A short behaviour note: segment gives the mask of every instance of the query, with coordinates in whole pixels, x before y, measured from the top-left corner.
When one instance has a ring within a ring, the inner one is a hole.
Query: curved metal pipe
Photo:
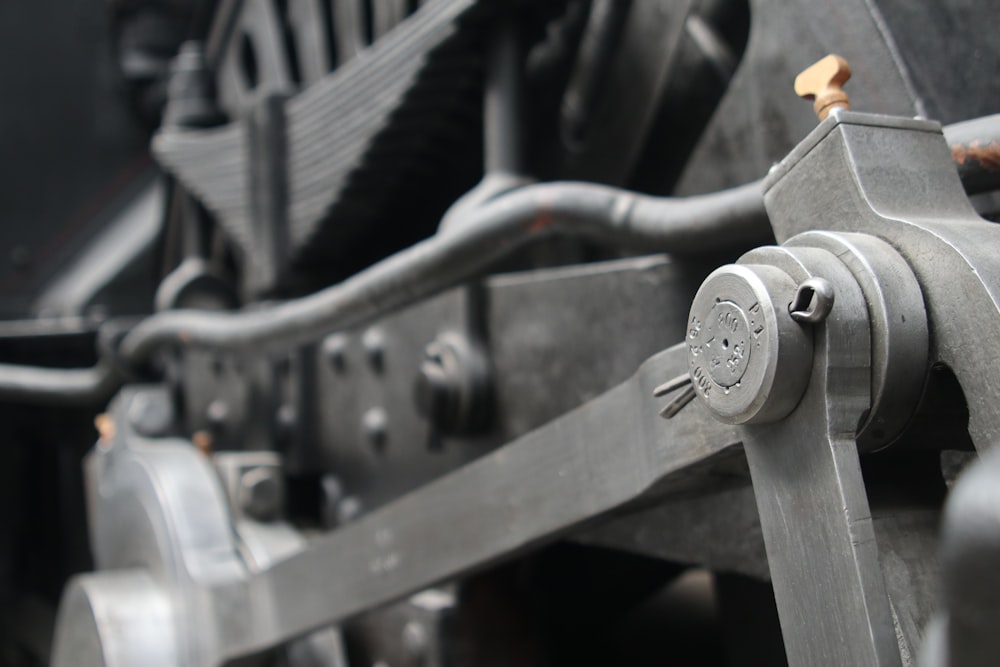
[[[126,336],[120,348],[120,358],[130,364],[141,364],[155,349],[166,344],[221,346],[288,344],[307,341],[333,330],[355,326],[391,310],[406,306],[474,276],[496,259],[531,240],[549,234],[574,235],[647,251],[694,252],[731,245],[766,241],[771,235],[758,181],[714,194],[682,198],[656,198],[587,183],[549,183],[522,187],[475,208],[470,208],[435,236],[387,258],[347,280],[309,296],[266,309],[234,313],[171,311],[149,317]],[[120,375],[105,363],[89,369],[55,369],[0,364],[0,400],[73,404],[94,403],[109,395],[120,381]],[[1000,186],[992,148],[1000,145],[1000,114],[944,127],[944,132],[965,187],[969,194]]]
[[[93,405],[107,400],[120,384],[119,375],[107,365],[101,364],[91,368],[73,369],[48,368],[8,364],[0,364],[0,400],[39,404],[78,405]]]
[[[616,245],[650,251],[695,252],[737,244],[765,241],[771,233],[759,182],[712,194],[682,198],[650,197],[600,185],[566,182],[526,186],[469,211],[465,218],[438,234],[381,261],[345,281],[311,295],[261,310],[232,313],[184,311],[161,312],[143,321],[125,337],[119,349],[123,362],[140,365],[153,351],[164,345],[240,346],[301,343],[333,331],[355,326],[382,314],[413,303],[474,276],[498,258],[534,239],[553,234],[585,237]]]

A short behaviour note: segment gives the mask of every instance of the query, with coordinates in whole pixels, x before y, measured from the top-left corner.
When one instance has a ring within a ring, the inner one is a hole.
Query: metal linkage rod
[[[469,211],[465,218],[440,233],[383,260],[343,282],[316,293],[266,309],[231,313],[183,311],[161,312],[142,322],[125,337],[119,351],[126,364],[140,364],[163,345],[193,345],[226,347],[284,345],[305,342],[335,330],[359,325],[377,316],[418,301],[475,276],[499,258],[533,240],[549,235],[587,237],[618,246],[650,251],[691,252],[768,240],[771,233],[758,182],[713,194],[680,198],[657,198],[599,185],[567,182],[526,186]]]

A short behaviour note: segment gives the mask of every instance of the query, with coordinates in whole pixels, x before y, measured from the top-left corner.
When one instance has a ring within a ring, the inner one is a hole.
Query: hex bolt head
[[[128,417],[130,425],[139,435],[147,437],[159,437],[167,434],[173,424],[174,418],[173,406],[167,392],[151,391],[144,391],[134,396],[128,408]]]
[[[482,430],[488,423],[491,404],[491,377],[489,360],[484,352],[464,336],[456,333],[443,333],[425,348],[424,357],[413,384],[413,396],[417,411],[428,420],[441,434],[470,434]]]
[[[209,403],[206,409],[206,417],[209,427],[214,431],[220,431],[224,427],[229,415],[229,408],[227,403],[221,399],[215,399]]]
[[[338,525],[343,525],[351,522],[360,517],[363,512],[363,505],[359,498],[352,496],[347,496],[337,504],[336,520]]]
[[[386,412],[383,408],[376,407],[370,409],[365,412],[362,418],[362,427],[365,435],[372,445],[379,451],[383,451],[387,443],[388,431],[388,416]]]
[[[369,328],[362,336],[361,343],[372,369],[379,374],[384,371],[385,361],[385,336],[383,331],[378,328]]]
[[[258,467],[247,471],[242,475],[238,492],[238,501],[240,508],[248,517],[261,521],[272,521],[279,516],[282,505],[283,486],[277,469],[268,467]]]
[[[343,373],[346,369],[347,365],[347,336],[344,334],[332,334],[324,339],[322,346],[322,352],[323,356],[334,370],[339,373]]]

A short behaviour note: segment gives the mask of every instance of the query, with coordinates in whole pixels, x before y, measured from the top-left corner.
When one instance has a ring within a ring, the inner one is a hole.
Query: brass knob
[[[801,97],[808,100],[814,100],[814,109],[820,121],[824,120],[832,109],[836,107],[850,109],[849,96],[840,88],[851,77],[851,68],[845,59],[838,55],[831,54],[818,61],[803,71],[796,77],[794,85],[795,92]]]

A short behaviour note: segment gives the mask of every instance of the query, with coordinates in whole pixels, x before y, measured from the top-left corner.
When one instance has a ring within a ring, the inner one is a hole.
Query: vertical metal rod
[[[515,16],[509,13],[498,18],[498,25],[493,37],[489,57],[484,106],[484,153],[486,174],[499,173],[520,174],[523,169],[523,125],[521,116],[523,89],[523,63],[521,46]]]

